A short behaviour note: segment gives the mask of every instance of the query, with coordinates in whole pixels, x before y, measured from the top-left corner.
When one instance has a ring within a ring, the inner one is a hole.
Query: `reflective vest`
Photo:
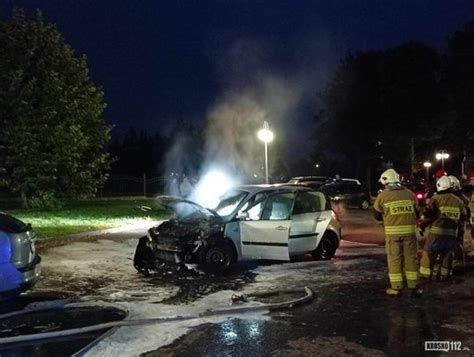
[[[434,219],[430,229],[431,234],[456,237],[457,233],[457,228],[460,220],[464,220],[464,202],[458,197],[451,193],[442,193],[435,195],[430,203],[431,209],[434,215]]]
[[[398,187],[394,189],[385,189],[378,195],[374,204],[374,209],[383,215],[385,234],[387,238],[405,236],[411,236],[416,234],[416,221],[417,217],[416,206],[416,200],[413,192],[402,187]]]

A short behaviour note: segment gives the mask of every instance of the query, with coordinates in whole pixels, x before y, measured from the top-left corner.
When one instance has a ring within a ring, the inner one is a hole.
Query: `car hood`
[[[178,197],[174,196],[158,196],[157,198],[161,205],[170,210],[174,212],[178,220],[189,221],[202,221],[203,219],[207,220],[222,221],[222,217],[211,209],[202,206],[195,202]]]

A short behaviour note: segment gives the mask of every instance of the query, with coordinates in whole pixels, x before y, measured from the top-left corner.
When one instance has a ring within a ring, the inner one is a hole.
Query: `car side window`
[[[290,213],[292,209],[294,200],[295,198],[295,194],[291,192],[283,193],[276,194],[269,196],[265,203],[262,214],[261,220],[285,220],[289,219]]]
[[[293,210],[294,215],[300,214],[309,213],[319,212],[326,209],[327,204],[325,195],[322,192],[315,191],[311,192],[299,192],[296,198]]]
[[[248,219],[253,220],[259,220],[261,215],[265,200],[265,199],[267,195],[264,193],[258,193],[249,201],[241,208],[240,212],[247,212],[248,214]]]

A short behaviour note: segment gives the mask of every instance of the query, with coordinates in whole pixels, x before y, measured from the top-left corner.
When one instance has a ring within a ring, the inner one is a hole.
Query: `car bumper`
[[[24,267],[18,269],[22,276],[21,290],[25,290],[33,286],[39,279],[41,272],[41,257],[36,254],[34,259],[28,266]]]
[[[3,273],[3,280],[0,289],[0,293],[13,292],[21,292],[26,290],[32,287],[39,279],[41,272],[41,259],[39,255],[35,255],[33,261],[26,266],[18,267],[10,263],[6,264],[0,264],[0,272]]]

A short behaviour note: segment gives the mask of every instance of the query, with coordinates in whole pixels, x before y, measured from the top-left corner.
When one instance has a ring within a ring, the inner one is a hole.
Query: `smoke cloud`
[[[201,163],[200,177],[206,172],[219,170],[232,177],[234,184],[254,182],[264,183],[264,145],[257,137],[257,132],[266,120],[275,135],[275,140],[269,146],[269,159],[270,173],[277,160],[281,160],[284,156],[283,150],[289,143],[298,141],[297,133],[303,127],[305,141],[312,130],[312,116],[317,92],[327,71],[327,68],[314,68],[305,56],[301,57],[301,52],[311,56],[313,51],[327,52],[325,46],[318,42],[318,46],[310,46],[305,40],[300,43],[302,48],[295,50],[296,59],[291,60],[292,64],[285,66],[272,60],[275,49],[262,45],[263,41],[241,40],[237,41],[221,56],[221,60],[217,66],[217,75],[221,88],[221,94],[207,112],[204,150]],[[174,159],[169,161],[175,163],[184,160],[175,157],[186,156],[190,154],[174,148],[171,151]]]

